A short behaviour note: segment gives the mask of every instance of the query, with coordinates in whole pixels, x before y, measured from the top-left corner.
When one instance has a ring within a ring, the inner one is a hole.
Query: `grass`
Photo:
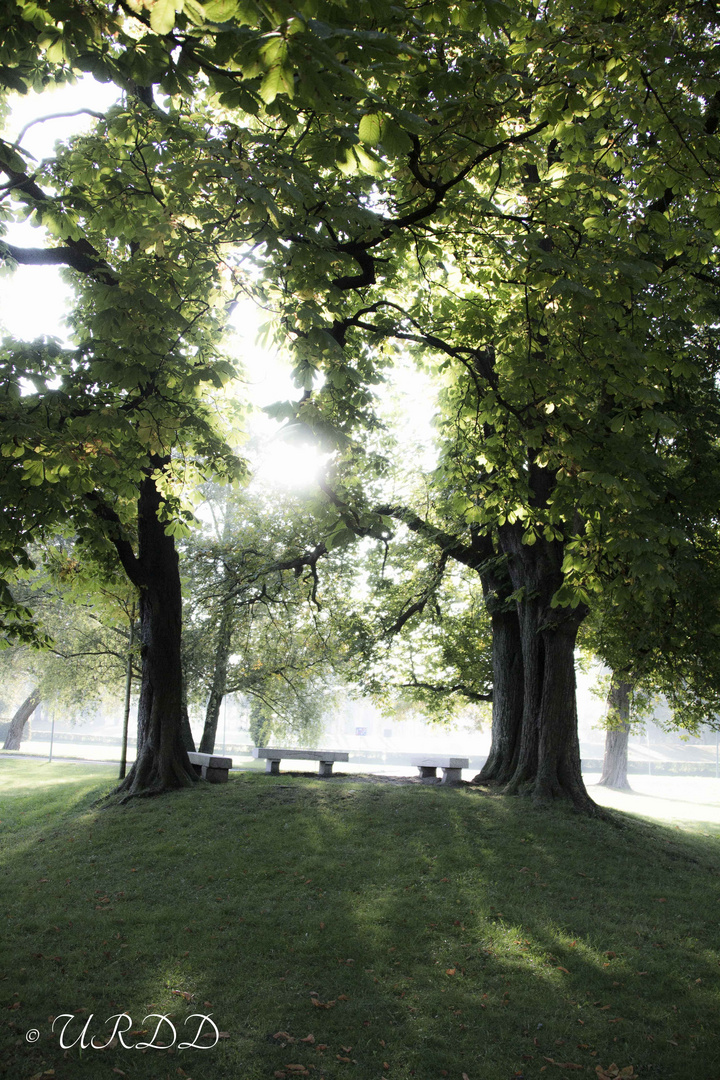
[[[616,813],[617,826],[581,819],[566,810],[535,812],[523,801],[489,796],[479,791],[251,774],[119,808],[93,805],[112,782],[108,769],[14,761],[1,762],[0,830],[5,929],[0,950],[0,1076],[27,1080],[31,1077],[244,1080],[310,1075],[315,1080],[442,1080],[509,1080],[612,1075],[611,1063],[642,1080],[720,1080],[718,825],[683,831]],[[85,1021],[100,1045],[110,1038],[109,1016],[125,1011],[133,1018],[128,1043],[150,1040],[157,1020],[142,1020],[150,1013],[170,1015],[181,1040],[191,1041],[198,1021],[183,1022],[192,1013],[211,1013],[224,1037],[211,1049],[61,1049],[50,1018],[75,1013],[64,1042],[77,1038]],[[30,1028],[40,1032],[34,1045],[25,1038]]]

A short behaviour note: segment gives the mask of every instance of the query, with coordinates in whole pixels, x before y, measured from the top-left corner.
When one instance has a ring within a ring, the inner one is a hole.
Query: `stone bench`
[[[469,758],[435,755],[425,755],[411,758],[411,764],[418,768],[422,779],[436,779],[438,767],[443,770],[443,777],[441,782],[445,784],[461,783],[461,770],[469,768]]]
[[[232,758],[211,754],[189,752],[188,756],[197,774],[212,783],[228,782],[228,771],[232,766]]]
[[[346,762],[350,759],[348,753],[340,751],[295,749],[283,748],[253,747],[252,756],[257,759],[266,759],[266,767],[265,772],[268,774],[279,775],[280,760],[284,759],[319,760],[319,776],[328,776],[332,775],[333,764],[337,761]]]

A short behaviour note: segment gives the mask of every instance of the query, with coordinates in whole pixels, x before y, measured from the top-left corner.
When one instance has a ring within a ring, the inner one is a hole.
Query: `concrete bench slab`
[[[228,772],[232,765],[232,759],[228,757],[195,752],[189,752],[188,756],[196,773],[212,783],[228,782]]]
[[[319,764],[318,776],[331,776],[333,765],[336,761],[347,762],[349,759],[348,752],[327,750],[312,750],[288,748],[253,747],[252,756],[257,759],[266,759],[266,774],[279,775],[280,760],[286,759],[317,760]]]
[[[461,783],[461,772],[463,768],[469,768],[469,758],[441,755],[424,755],[411,757],[411,764],[418,768],[422,779],[436,779],[438,767],[442,769],[443,773],[442,783],[446,784]]]

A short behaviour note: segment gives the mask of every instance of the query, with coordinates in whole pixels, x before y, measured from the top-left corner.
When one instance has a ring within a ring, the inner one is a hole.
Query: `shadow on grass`
[[[4,844],[3,874],[10,887],[4,943],[5,1074],[25,1078],[54,1068],[56,1078],[113,1077],[113,1068],[131,1077],[241,1078],[285,1076],[397,1078],[503,1080],[513,1077],[596,1075],[596,1065],[634,1066],[638,1076],[683,1079],[717,1074],[717,851],[710,841],[615,814],[621,828],[585,820],[565,811],[535,812],[523,801],[490,796],[474,791],[246,774],[222,786],[204,786],[158,799],[99,811],[84,802],[30,822]],[[182,1022],[192,1013],[210,1013],[226,1037],[208,1051],[69,1050],[66,1055],[49,1036],[49,1015],[78,1012],[73,1034],[91,1014],[98,1043],[107,1039],[106,1017],[125,1009],[148,1040],[155,1021],[142,1022],[147,1013],[172,1014],[181,1040],[196,1027]],[[24,1033],[33,1026],[41,1032],[37,1044],[27,1044]]]

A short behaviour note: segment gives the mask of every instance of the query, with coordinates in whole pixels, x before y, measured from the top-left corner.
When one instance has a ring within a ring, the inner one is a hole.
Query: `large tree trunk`
[[[25,725],[32,714],[40,703],[41,697],[39,688],[34,688],[17,710],[11,721],[4,744],[3,749],[8,750],[19,750]]]
[[[550,601],[562,582],[563,544],[538,538],[533,545],[522,544],[523,526],[516,524],[500,528],[501,544],[509,559],[509,568],[514,590],[524,589],[518,605],[524,681],[523,719],[520,746],[514,773],[505,789],[508,794],[529,794],[538,806],[558,800],[569,800],[577,810],[592,814],[602,813],[588,794],[582,779],[577,724],[576,688],[574,654],[577,632],[587,610],[580,604],[576,609],[553,607]]]
[[[159,516],[163,499],[150,475],[141,482],[138,509],[138,555],[134,565],[126,556],[122,562],[140,589],[140,632],[142,667],[138,714],[137,758],[128,775],[116,791],[127,796],[153,794],[191,784],[197,779],[188,757],[182,738],[181,589],[178,558],[173,537],[166,535],[164,525]]]
[[[613,673],[607,701],[609,721],[613,726],[607,728],[603,769],[598,784],[620,790],[631,790],[627,777],[630,699],[632,683]]]
[[[520,629],[516,610],[492,614],[492,629],[493,691],[491,748],[487,760],[473,782],[480,783],[507,784],[514,774],[519,756],[522,727],[524,679]]]
[[[522,727],[524,682],[521,635],[516,604],[508,600],[513,590],[505,559],[493,561],[492,569],[484,566],[480,575],[486,605],[491,617],[493,676],[492,733],[490,753],[482,769],[472,782],[505,785],[510,781],[516,769],[519,753]]]
[[[228,661],[230,654],[234,609],[231,601],[226,601],[222,611],[215,652],[212,683],[206,710],[205,723],[200,745],[200,752],[211,754],[214,750],[220,710],[226,689]]]

